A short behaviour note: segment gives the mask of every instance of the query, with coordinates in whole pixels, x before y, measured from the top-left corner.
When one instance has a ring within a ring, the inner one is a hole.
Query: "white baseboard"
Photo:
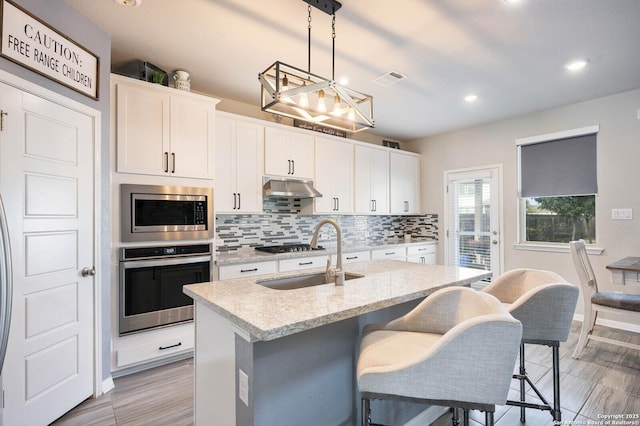
[[[595,325],[600,325],[612,328],[633,332],[640,333],[640,325],[625,322],[606,319],[598,318]],[[575,314],[573,318],[576,321],[583,322],[584,316],[581,314]]]
[[[112,376],[110,376],[102,382],[102,385],[101,390],[103,394],[107,393],[115,387],[114,382]]]

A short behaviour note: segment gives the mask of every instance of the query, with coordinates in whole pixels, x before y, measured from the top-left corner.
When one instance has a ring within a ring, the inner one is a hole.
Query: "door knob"
[[[84,267],[81,271],[81,275],[84,277],[91,276],[95,276],[96,274],[96,272],[95,267],[87,268],[89,267]]]

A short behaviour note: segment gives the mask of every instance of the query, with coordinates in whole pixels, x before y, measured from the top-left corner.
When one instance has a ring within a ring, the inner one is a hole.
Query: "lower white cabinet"
[[[399,260],[405,260],[407,255],[406,247],[402,246],[403,247],[390,247],[379,249],[371,250],[371,259],[374,260],[388,259]]]
[[[436,244],[426,244],[422,245],[415,245],[407,247],[407,261],[410,262],[428,264],[436,264]]]
[[[326,267],[328,256],[324,255],[322,256],[317,256],[297,258],[287,259],[283,259],[279,261],[279,272],[286,272],[307,269],[311,268]]]
[[[238,278],[250,277],[259,275],[275,273],[277,272],[277,261],[272,261],[238,264],[224,265],[218,268],[218,280],[224,280]]]
[[[141,363],[148,362],[179,354],[185,352],[192,351],[194,347],[194,338],[193,323],[187,323],[161,329],[119,337],[114,343],[115,355],[115,365],[118,369],[135,365]]]

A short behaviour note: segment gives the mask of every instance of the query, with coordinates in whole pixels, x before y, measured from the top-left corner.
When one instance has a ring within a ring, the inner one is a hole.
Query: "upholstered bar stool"
[[[370,400],[378,399],[410,401],[454,408],[453,424],[458,424],[457,409],[462,408],[465,414],[465,424],[468,424],[468,409],[484,410],[487,425],[493,425],[495,406],[505,403],[522,333],[522,325],[512,317],[495,297],[463,287],[450,287],[435,292],[404,316],[385,324],[374,324],[366,326],[363,332],[357,368],[357,380],[362,399],[362,426],[372,425],[370,415]]]
[[[554,272],[531,269],[514,269],[503,274],[482,290],[498,298],[507,308],[512,315],[522,323],[523,327],[522,341],[520,347],[520,361],[519,374],[512,376],[520,381],[520,401],[507,401],[507,404],[521,407],[521,422],[526,422],[525,409],[532,408],[549,411],[555,421],[561,422],[559,348],[560,342],[565,342],[568,337],[580,289]],[[525,344],[534,344],[552,347],[552,358],[554,401],[552,406],[535,386],[527,375],[525,364]],[[534,404],[525,401],[525,382],[531,387],[543,404]]]

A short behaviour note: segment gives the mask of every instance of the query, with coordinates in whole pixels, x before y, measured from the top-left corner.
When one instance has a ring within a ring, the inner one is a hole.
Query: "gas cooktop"
[[[282,253],[297,252],[309,251],[314,250],[325,250],[321,245],[316,248],[311,248],[310,244],[298,243],[292,243],[290,244],[286,244],[270,246],[266,246],[256,247],[255,250],[263,251],[274,254]]]

